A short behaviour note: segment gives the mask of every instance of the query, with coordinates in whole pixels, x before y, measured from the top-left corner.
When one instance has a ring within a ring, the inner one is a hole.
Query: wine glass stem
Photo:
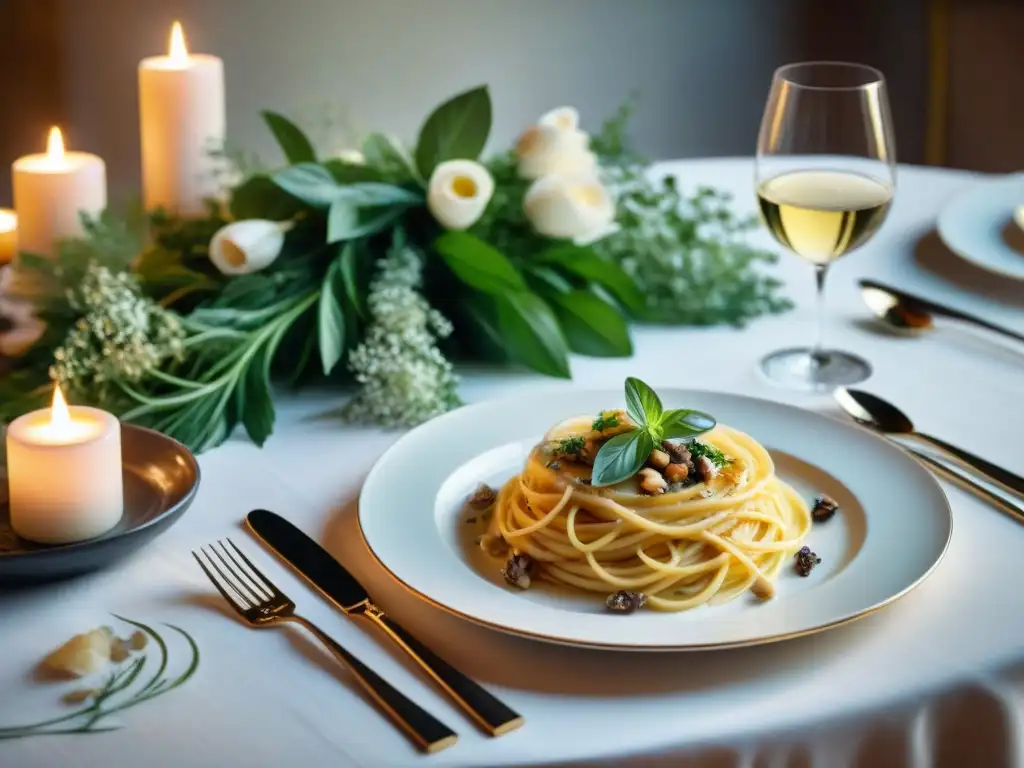
[[[815,268],[815,274],[817,305],[817,335],[815,344],[812,350],[812,362],[819,367],[827,361],[827,355],[824,344],[824,335],[826,311],[825,292],[825,284],[828,268],[828,264],[817,264]]]

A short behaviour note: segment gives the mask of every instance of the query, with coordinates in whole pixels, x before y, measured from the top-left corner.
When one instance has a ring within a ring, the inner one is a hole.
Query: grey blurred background
[[[566,103],[577,106],[589,131],[636,90],[641,97],[633,129],[638,149],[656,158],[751,154],[772,69],[788,61],[821,58],[856,60],[880,67],[889,77],[900,160],[913,163],[940,162],[983,170],[1015,170],[1024,161],[1024,111],[1013,71],[1024,74],[1024,2],[1006,0],[360,0],[0,0],[0,205],[10,204],[9,166],[18,155],[42,150],[49,125],[62,125],[69,147],[97,153],[106,159],[112,199],[138,193],[139,167],[136,68],[141,57],[165,53],[171,21],[181,19],[191,51],[215,53],[225,60],[230,143],[276,161],[271,141],[257,114],[264,107],[289,114],[311,127],[323,150],[341,149],[359,132],[373,127],[411,140],[422,118],[435,104],[465,87],[488,82],[496,109],[491,148],[503,147],[543,110]]]

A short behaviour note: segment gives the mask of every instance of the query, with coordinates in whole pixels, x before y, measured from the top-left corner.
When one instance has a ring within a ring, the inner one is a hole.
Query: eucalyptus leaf
[[[602,446],[595,457],[591,481],[592,485],[597,487],[612,485],[623,481],[633,476],[641,469],[654,447],[654,442],[650,434],[644,430],[635,430],[614,436]]]
[[[569,293],[552,295],[551,301],[571,349],[578,354],[603,357],[628,357],[634,352],[627,323],[618,311],[595,295],[585,290],[575,290]]]
[[[444,259],[446,263],[459,280],[472,288],[489,294],[498,296],[513,292],[524,292],[527,287],[522,277],[511,262],[500,252],[484,241],[472,234],[460,231],[448,231],[435,240],[434,248]]]
[[[324,374],[329,375],[341,358],[345,348],[345,319],[342,301],[345,294],[345,289],[340,257],[333,260],[325,275],[319,298],[318,311],[318,338],[322,365]]]
[[[717,422],[713,416],[703,412],[687,409],[672,409],[663,414],[659,424],[664,439],[684,439],[696,437],[715,428]]]
[[[649,386],[637,378],[629,377],[625,383],[625,395],[627,407],[627,411],[634,422],[639,425],[655,426],[659,424],[663,411],[663,407],[659,397]]]
[[[419,133],[415,155],[417,169],[423,179],[429,179],[435,167],[442,162],[454,159],[477,159],[485,146],[491,128],[492,114],[491,100],[487,86],[481,86],[455,96],[437,107],[425,121]]]
[[[297,199],[313,207],[326,208],[337,198],[338,191],[341,187],[327,169],[320,165],[306,162],[297,164],[273,174],[272,179],[275,184]]]
[[[520,291],[496,296],[498,329],[505,349],[510,358],[547,375],[564,378],[572,378],[568,361],[568,347],[556,318],[546,303],[535,294]]]
[[[422,194],[410,191],[398,186],[376,182],[359,182],[342,185],[336,189],[335,200],[344,200],[357,207],[368,207],[390,205],[416,205],[424,203],[424,199]]]
[[[285,117],[275,112],[265,110],[260,113],[269,127],[288,161],[292,164],[316,161],[316,153],[310,141],[300,128]]]

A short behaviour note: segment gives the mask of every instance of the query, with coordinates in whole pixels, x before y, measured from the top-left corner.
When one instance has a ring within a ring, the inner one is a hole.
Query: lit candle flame
[[[71,425],[71,419],[68,407],[59,385],[55,386],[50,413],[50,428],[56,431],[66,430]]]
[[[169,57],[174,64],[181,65],[187,64],[188,58],[188,52],[181,24],[176,20],[172,26],[169,47]]]
[[[58,162],[63,160],[65,155],[65,149],[62,134],[58,126],[53,126],[50,130],[47,143],[47,156],[49,160]]]

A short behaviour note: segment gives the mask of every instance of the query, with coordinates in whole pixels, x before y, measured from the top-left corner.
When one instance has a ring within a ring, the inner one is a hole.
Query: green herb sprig
[[[197,670],[200,656],[196,641],[186,632],[177,626],[166,625],[185,639],[190,649],[191,658],[185,670],[175,678],[165,677],[169,659],[168,646],[163,637],[150,626],[115,614],[116,618],[145,632],[158,648],[159,658],[157,669],[150,679],[133,691],[130,690],[140,677],[149,658],[147,654],[138,655],[111,673],[102,686],[90,692],[87,697],[91,702],[75,711],[55,718],[30,725],[0,728],[0,740],[5,740],[47,735],[100,732],[120,729],[120,725],[110,725],[101,722],[111,715],[123,711],[176,689],[189,680]],[[126,698],[119,697],[115,702],[113,697],[123,693],[128,694]]]
[[[601,447],[595,459],[591,482],[593,486],[608,486],[625,480],[637,473],[653,450],[662,440],[679,439],[691,439],[714,428],[717,422],[711,415],[690,409],[675,409],[665,410],[660,399],[653,389],[638,379],[631,377],[625,381],[625,397],[628,414],[637,427],[612,438]]]
[[[695,440],[688,445],[692,459],[696,459],[701,457],[705,457],[718,467],[722,467],[729,463],[733,460],[728,457],[719,449],[707,443]]]

